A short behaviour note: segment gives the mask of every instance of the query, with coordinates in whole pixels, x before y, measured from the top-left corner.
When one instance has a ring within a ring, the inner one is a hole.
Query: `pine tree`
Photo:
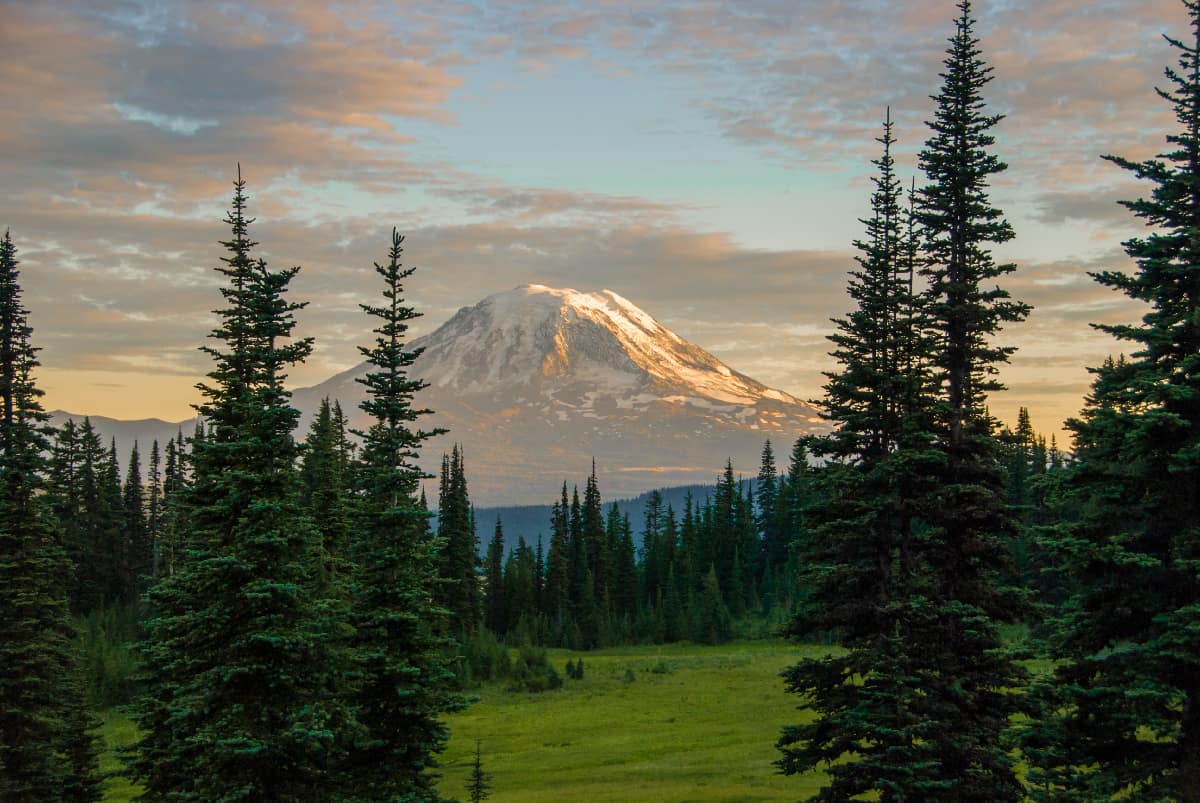
[[[214,345],[202,347],[216,362],[207,382],[197,386],[206,400],[197,408],[209,430],[194,440],[185,551],[174,574],[163,578],[149,593],[154,611],[142,649],[144,694],[133,712],[142,734],[127,766],[152,800],[301,800],[336,793],[334,772],[348,741],[348,715],[338,693],[342,670],[334,624],[325,618],[323,601],[315,596],[318,535],[299,510],[295,464],[298,450],[290,435],[299,417],[283,385],[287,367],[303,360],[311,351],[310,339],[291,339],[297,305],[284,295],[298,268],[274,271],[253,257],[240,169],[227,222],[233,231],[218,271],[226,280]]]
[[[762,545],[761,553],[757,557],[757,576],[764,579],[770,572],[772,567],[783,562],[786,550],[785,537],[779,529],[778,503],[779,495],[779,480],[773,450],[769,438],[765,442],[761,455],[760,466],[755,485],[755,495],[757,503],[755,514],[755,522],[759,538]]]
[[[788,774],[828,765],[829,783],[814,799],[843,800],[874,792],[884,801],[939,799],[945,777],[926,747],[939,722],[926,722],[919,709],[920,683],[924,678],[919,656],[926,647],[914,641],[922,605],[920,567],[916,556],[920,478],[929,475],[928,382],[924,356],[927,344],[918,327],[920,300],[912,290],[912,263],[904,256],[905,229],[891,148],[894,143],[890,113],[884,124],[870,217],[863,221],[868,236],[855,244],[860,253],[847,290],[856,306],[830,337],[841,370],[828,373],[821,413],[836,426],[830,435],[796,443],[784,504],[796,518],[805,517],[806,536],[798,545],[802,568],[798,612],[788,631],[799,638],[814,631],[836,635],[846,651],[802,660],[784,674],[788,690],[802,696],[818,716],[809,724],[786,727],[778,743],[783,755],[778,765]],[[817,475],[820,493],[810,500],[806,444],[827,463]]]
[[[694,611],[693,639],[701,643],[716,645],[728,640],[732,634],[732,619],[721,590],[715,567],[711,566],[702,583],[700,595]]]
[[[567,489],[564,480],[560,499],[553,504],[551,520],[551,536],[546,568],[545,591],[543,601],[543,611],[560,637],[564,633],[570,613],[570,556]]]
[[[124,571],[126,587],[125,601],[132,603],[140,596],[144,578],[150,574],[152,569],[153,549],[147,516],[145,491],[141,476],[141,461],[136,440],[132,447],[122,492],[122,504],[125,526],[125,536],[124,541],[126,554]]]
[[[70,800],[99,801],[97,750],[90,732],[94,722],[86,715],[78,673],[65,592],[71,567],[43,500],[48,443],[43,433],[47,420],[32,373],[38,364],[20,288],[15,247],[7,230],[0,244],[0,504],[0,667],[0,799],[17,803],[39,803]]]
[[[662,581],[669,567],[662,565],[664,552],[660,544],[660,532],[663,526],[663,500],[659,490],[652,490],[647,496],[643,516],[643,526],[641,550],[642,588],[642,597],[647,605],[655,605],[660,596]]]
[[[163,518],[162,455],[157,438],[152,445],[149,467],[150,471],[148,478],[146,528],[150,551],[150,574],[152,579],[157,578],[159,573],[161,554],[161,543]]]
[[[89,706],[82,671],[84,657],[76,639],[71,649],[70,660],[60,680],[63,731],[58,750],[65,764],[65,776],[62,780],[60,794],[63,803],[96,803],[104,798],[103,788],[103,776],[100,770],[99,760],[102,741],[99,735],[102,723]]]
[[[80,426],[67,422],[57,435],[48,491],[69,558],[75,569],[69,595],[72,612],[85,614],[127,597],[130,592],[128,565],[129,552],[125,539],[124,503],[113,451],[104,449],[101,438],[86,416]]]
[[[489,544],[485,560],[485,624],[494,633],[501,635],[506,631],[504,568],[504,536],[501,522],[498,516],[493,537]]]
[[[534,634],[531,629],[535,622],[536,559],[533,551],[520,535],[517,545],[510,553],[503,567],[502,586],[503,618],[501,622],[502,632],[512,633],[518,646],[534,643]]]
[[[338,588],[350,571],[348,558],[350,523],[350,500],[347,493],[347,467],[341,446],[345,439],[341,416],[335,417],[333,408],[327,398],[322,400],[305,442],[300,471],[300,482],[302,505],[321,535],[321,581],[330,593],[340,595]]]
[[[68,584],[68,602],[73,611],[83,610],[83,576],[89,576],[93,568],[90,561],[84,564],[87,546],[82,530],[82,505],[80,477],[81,466],[79,426],[70,418],[60,428],[53,432],[53,443],[47,481],[47,500],[72,569]]]
[[[586,482],[581,512],[581,532],[586,553],[588,567],[593,577],[593,594],[598,606],[603,609],[607,607],[609,591],[608,584],[609,568],[607,564],[608,549],[603,517],[601,497],[598,486],[595,463],[593,458],[592,470]]]
[[[720,586],[727,594],[732,588],[736,550],[738,546],[737,521],[737,507],[738,483],[734,474],[731,460],[728,460],[723,472],[719,477],[713,498],[711,527],[707,528],[707,537],[702,540],[708,546],[701,555],[715,568]]]
[[[1149,306],[1140,323],[1097,327],[1136,348],[1128,359],[1108,360],[1098,370],[1081,416],[1067,423],[1075,436],[1075,463],[1066,487],[1081,512],[1050,539],[1077,586],[1051,642],[1058,668],[1037,695],[1047,704],[1024,743],[1032,765],[1030,780],[1039,799],[1195,800],[1200,786],[1200,506],[1200,202],[1200,3],[1185,2],[1191,25],[1186,39],[1166,38],[1178,52],[1178,66],[1166,69],[1167,87],[1157,93],[1172,106],[1179,127],[1167,135],[1168,150],[1157,158],[1139,162],[1112,156],[1104,157],[1152,185],[1149,196],[1123,204],[1154,231],[1123,244],[1138,268],[1132,273],[1110,271],[1093,275],[1097,281]]]
[[[102,467],[98,474],[100,480],[99,489],[100,495],[99,508],[102,524],[110,534],[108,537],[112,544],[111,566],[106,579],[103,601],[104,605],[135,599],[137,595],[136,582],[132,563],[133,559],[129,537],[116,442],[113,436],[104,457]]]
[[[1007,166],[990,152],[999,115],[986,115],[982,91],[993,76],[980,51],[969,0],[962,0],[933,120],[918,162],[930,182],[919,191],[917,210],[925,263],[921,271],[928,284],[928,324],[940,339],[932,357],[939,388],[933,427],[942,464],[935,473],[938,487],[922,498],[920,515],[925,525],[920,552],[930,574],[928,600],[916,614],[918,633],[911,637],[924,647],[921,712],[930,726],[923,745],[944,796],[995,801],[1019,799],[1023,793],[1013,770],[1013,759],[1000,740],[1019,704],[1025,672],[1002,647],[997,624],[1021,616],[1024,599],[1002,581],[1009,570],[1007,544],[1017,527],[1014,512],[1006,506],[994,422],[987,411],[987,394],[1003,388],[993,375],[1014,349],[994,343],[1003,325],[1024,319],[1030,310],[992,282],[1015,270],[1013,265],[995,263],[989,248],[1013,238],[1012,228],[988,198],[988,186]]]
[[[461,637],[474,631],[481,622],[482,611],[478,571],[479,557],[479,546],[474,527],[474,516],[468,496],[462,447],[456,444],[448,458],[444,456],[439,507],[438,530],[440,574],[444,581],[438,588],[440,604],[451,613],[449,623],[451,633]]]
[[[393,229],[387,264],[374,266],[384,283],[382,306],[361,305],[377,323],[374,345],[360,348],[371,368],[360,381],[368,392],[360,406],[373,422],[361,436],[362,445],[357,472],[361,500],[351,542],[356,569],[352,584],[352,608],[361,683],[355,695],[357,719],[366,732],[349,756],[350,794],[355,800],[437,800],[434,756],[446,742],[447,732],[440,715],[462,707],[462,700],[451,692],[453,677],[444,656],[449,647],[443,635],[448,612],[431,603],[437,564],[436,546],[428,527],[429,515],[417,497],[424,474],[415,463],[421,443],[444,430],[417,428],[416,423],[431,411],[414,406],[414,396],[426,385],[408,372],[421,350],[408,346],[408,323],[419,315],[403,301],[403,283],[415,270],[401,265],[403,237]],[[462,470],[456,450],[457,472]]]
[[[186,533],[189,529],[189,514],[188,501],[191,482],[188,467],[188,455],[181,431],[178,437],[167,441],[163,482],[162,517],[158,546],[158,570],[155,577],[174,574],[182,558]]]
[[[638,581],[632,530],[628,516],[620,514],[617,506],[614,502],[610,508],[606,529],[610,543],[608,564],[611,571],[610,590],[610,599],[614,614],[619,617],[632,618],[635,612],[638,598]]]
[[[471,803],[481,803],[491,797],[491,773],[484,772],[481,753],[481,740],[477,739],[471,774],[467,786],[467,790],[470,797]]]

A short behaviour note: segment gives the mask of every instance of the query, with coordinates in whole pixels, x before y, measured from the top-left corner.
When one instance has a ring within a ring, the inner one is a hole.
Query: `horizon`
[[[355,305],[375,299],[372,262],[382,259],[389,225],[407,235],[405,261],[420,268],[407,284],[408,301],[426,315],[412,335],[426,334],[460,308],[516,284],[613,290],[739,372],[803,400],[819,398],[833,318],[850,309],[843,287],[870,198],[868,184],[885,106],[896,121],[900,175],[912,177],[953,15],[952,3],[924,0],[896,10],[866,0],[851,7],[829,0],[792,8],[761,0],[738,6],[645,3],[629,9],[482,3],[472,14],[365,3],[339,14],[316,6],[289,9],[266,3],[206,9],[166,1],[141,7],[81,2],[4,6],[6,154],[0,224],[13,229],[42,364],[38,374],[48,408],[125,419],[185,420],[208,365],[200,351],[219,300],[215,273],[235,162],[242,161],[260,253],[276,265],[302,264],[291,296],[311,304],[299,317],[299,334],[316,336],[317,349],[288,385],[308,387],[356,364],[370,327]],[[1003,285],[1035,308],[1028,322],[1006,328],[1001,340],[1020,349],[1001,375],[1010,390],[991,396],[991,411],[1009,425],[1026,405],[1039,432],[1062,436],[1062,420],[1079,412],[1093,366],[1122,348],[1088,323],[1136,322],[1145,311],[1096,285],[1086,271],[1132,268],[1118,243],[1144,229],[1116,201],[1136,199],[1140,188],[1098,154],[1144,158],[1161,151],[1170,108],[1152,94],[1173,54],[1158,34],[1180,29],[1185,13],[1178,3],[1066,1],[1039,7],[1038,30],[1026,27],[1032,1],[976,4],[981,48],[996,73],[984,96],[1002,114],[996,153],[1011,166],[992,189],[1018,237],[995,254],[1019,268]],[[860,15],[885,11],[896,24],[863,29]]]

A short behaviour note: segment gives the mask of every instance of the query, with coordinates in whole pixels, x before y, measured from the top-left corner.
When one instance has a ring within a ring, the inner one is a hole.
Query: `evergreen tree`
[[[190,477],[187,465],[188,452],[180,432],[178,437],[167,441],[163,483],[162,519],[158,544],[159,569],[155,576],[173,575],[182,557],[185,533],[188,529],[188,492],[190,488]]]
[[[732,619],[721,590],[715,568],[711,566],[704,578],[701,587],[700,596],[695,607],[692,637],[697,642],[715,645],[728,640],[732,634]]]
[[[46,419],[32,373],[38,364],[20,288],[15,247],[7,230],[0,244],[0,508],[0,667],[0,799],[17,803],[99,800],[97,752],[90,730],[95,722],[85,712],[81,684],[72,683],[79,671],[71,646],[72,631],[69,621],[65,591],[71,567],[43,501],[48,443],[43,433]]]
[[[610,555],[608,563],[611,571],[610,590],[610,600],[614,614],[619,617],[632,617],[635,613],[638,596],[638,580],[631,526],[627,515],[622,516],[618,510],[617,506],[614,502],[610,508],[606,529],[610,543]]]
[[[147,505],[146,526],[150,552],[150,573],[152,578],[157,578],[159,572],[163,514],[162,455],[158,440],[154,439],[152,446],[149,466],[150,472],[147,493]]]
[[[608,547],[603,519],[602,504],[596,476],[595,462],[593,458],[592,470],[587,480],[581,510],[581,532],[586,553],[588,567],[593,577],[593,593],[598,605],[602,608],[606,607],[609,593],[608,582],[609,569],[607,565]]]
[[[831,780],[817,799],[842,800],[872,791],[886,800],[1016,800],[1022,792],[999,738],[1016,706],[1012,689],[1021,686],[1022,672],[1001,648],[995,622],[1017,608],[998,578],[1013,525],[1003,498],[985,393],[1000,386],[989,377],[1011,350],[990,345],[1001,322],[1021,319],[1027,310],[998,289],[981,291],[980,283],[1012,270],[993,263],[985,244],[1009,239],[1012,231],[986,200],[987,178],[1005,167],[986,151],[997,117],[985,117],[980,92],[991,72],[981,61],[968,2],[962,2],[932,129],[920,161],[932,183],[923,190],[915,215],[905,221],[891,154],[892,123],[886,120],[866,239],[856,244],[862,254],[848,290],[857,307],[831,336],[841,368],[826,385],[825,414],[838,425],[832,435],[809,442],[828,461],[802,553],[804,598],[792,634],[815,629],[835,632],[848,652],[801,662],[786,674],[789,689],[805,696],[819,715],[812,724],[787,728],[780,743],[787,773],[829,763]],[[929,292],[922,298],[913,291],[914,233],[923,239]]]
[[[82,670],[84,657],[76,639],[76,644],[72,645],[69,665],[65,666],[61,680],[62,732],[58,750],[65,764],[65,775],[61,781],[60,798],[64,803],[96,803],[103,799],[103,776],[100,770],[99,760],[102,741],[99,734],[102,724],[99,718],[89,707]]]
[[[130,592],[128,565],[129,552],[125,538],[125,511],[114,452],[104,449],[100,436],[86,416],[81,425],[67,424],[58,432],[48,491],[69,558],[75,569],[69,595],[72,612],[85,614],[127,597]]]
[[[502,632],[514,633],[517,644],[525,645],[534,643],[534,633],[530,631],[536,620],[535,594],[536,584],[535,578],[536,566],[534,553],[522,537],[518,537],[518,543],[504,564],[501,585],[502,589],[503,615],[501,622]]]
[[[911,267],[902,257],[901,186],[895,175],[891,148],[894,143],[890,113],[883,127],[883,155],[876,161],[871,217],[863,221],[868,237],[857,242],[859,268],[851,273],[848,292],[856,307],[830,335],[841,370],[828,373],[822,414],[836,425],[832,434],[807,442],[828,463],[820,473],[821,499],[794,514],[811,518],[808,536],[800,546],[802,599],[789,633],[798,637],[814,631],[836,634],[846,652],[803,660],[785,673],[788,690],[803,696],[818,716],[811,724],[787,727],[778,743],[784,755],[779,764],[789,774],[829,763],[830,782],[815,799],[844,800],[872,791],[886,801],[922,798],[936,766],[917,744],[927,738],[914,705],[918,690],[910,640],[917,587],[912,479],[930,471],[919,462],[923,431],[922,343],[914,322],[919,302],[912,292]],[[803,441],[793,451],[794,504],[798,509],[807,460]],[[840,761],[851,752],[856,760]]]
[[[300,474],[302,506],[321,534],[321,581],[331,593],[340,594],[336,589],[349,573],[348,554],[350,535],[350,500],[347,493],[347,465],[341,446],[345,439],[342,416],[336,416],[328,399],[324,398],[321,403],[304,445]]]
[[[561,637],[570,614],[570,556],[567,489],[564,481],[560,499],[553,504],[551,519],[551,536],[546,568],[545,590],[542,609]]]
[[[641,546],[642,596],[647,604],[654,605],[659,598],[663,578],[668,568],[662,564],[664,554],[660,544],[660,532],[663,526],[663,500],[660,492],[656,489],[647,494],[643,517],[644,522]]]
[[[471,803],[481,803],[491,797],[491,774],[484,771],[481,754],[481,740],[477,739],[472,769],[467,788]]]
[[[485,558],[485,624],[494,633],[502,635],[506,631],[504,561],[504,538],[501,520],[497,517],[496,527]]]
[[[382,306],[361,305],[378,322],[373,346],[360,348],[371,368],[361,381],[368,393],[361,406],[373,422],[363,437],[357,476],[361,498],[351,543],[356,569],[351,586],[352,613],[361,682],[354,696],[358,722],[365,732],[348,758],[352,800],[437,800],[434,755],[442,749],[448,735],[440,716],[463,706],[462,700],[450,691],[453,680],[445,655],[449,646],[443,635],[448,612],[432,603],[437,562],[436,547],[428,526],[429,515],[418,495],[424,474],[415,463],[421,443],[444,430],[417,428],[416,423],[431,411],[414,406],[414,396],[427,385],[408,373],[420,350],[411,348],[407,340],[408,323],[419,315],[403,301],[403,283],[415,269],[401,267],[403,237],[393,229],[387,264],[374,266],[384,283]]]
[[[152,570],[153,548],[146,510],[146,497],[141,475],[141,462],[136,439],[131,451],[122,492],[122,502],[125,526],[126,569],[127,583],[125,600],[132,603],[140,596],[142,581]]]
[[[660,618],[662,623],[661,640],[667,643],[672,643],[683,638],[685,632],[683,602],[673,565],[668,571],[668,582],[661,606]]]
[[[723,472],[719,477],[713,498],[711,526],[706,528],[706,537],[701,540],[708,547],[702,551],[701,559],[707,559],[709,564],[715,568],[720,587],[727,592],[732,588],[736,550],[738,546],[737,523],[737,498],[739,490],[737,481],[734,474],[731,460],[728,460]]]
[[[1200,5],[1185,1],[1191,25],[1186,39],[1166,38],[1178,52],[1178,67],[1166,69],[1167,87],[1157,93],[1172,106],[1179,127],[1167,136],[1168,150],[1155,159],[1138,162],[1112,156],[1104,157],[1152,185],[1149,196],[1123,204],[1155,231],[1123,244],[1138,268],[1132,273],[1109,271],[1093,276],[1099,282],[1149,306],[1140,323],[1098,327],[1137,348],[1128,359],[1108,360],[1098,370],[1081,416],[1067,423],[1075,436],[1075,464],[1066,488],[1081,513],[1051,538],[1076,586],[1052,642],[1057,668],[1038,696],[1045,702],[1040,721],[1025,736],[1032,784],[1038,799],[1195,800],[1200,786],[1200,516],[1200,203]]]
[[[113,437],[105,454],[100,477],[100,507],[104,523],[111,533],[112,551],[112,565],[105,589],[103,605],[135,599],[137,595],[136,580],[132,564],[133,560],[121,480],[115,437]]]
[[[440,605],[450,612],[449,625],[452,633],[461,636],[473,632],[481,622],[481,599],[478,572],[479,557],[478,540],[475,533],[473,512],[469,501],[462,448],[456,444],[449,456],[443,458],[438,523],[438,540],[440,544],[440,574],[444,581],[438,588]]]
[[[765,442],[761,455],[760,466],[755,485],[757,508],[755,514],[755,523],[762,548],[757,560],[757,576],[764,577],[770,572],[772,566],[782,564],[786,552],[785,537],[779,527],[778,503],[779,497],[779,480],[773,450],[769,438]]]
[[[53,443],[47,481],[47,499],[72,569],[68,582],[68,601],[73,612],[84,609],[84,577],[90,578],[94,568],[90,562],[84,563],[88,545],[83,533],[81,483],[80,429],[72,419],[68,419],[60,428],[53,432]]]
[[[207,382],[197,386],[206,400],[198,408],[209,430],[194,442],[185,551],[175,571],[153,587],[148,599],[154,610],[142,648],[144,693],[133,714],[142,734],[127,767],[150,799],[247,801],[302,800],[337,796],[337,764],[348,741],[347,713],[338,693],[344,665],[338,658],[334,626],[322,613],[327,609],[315,595],[319,536],[299,511],[295,464],[298,450],[291,437],[298,416],[283,385],[287,367],[303,360],[311,351],[310,339],[291,339],[297,305],[283,295],[299,268],[274,271],[252,256],[240,168],[227,221],[233,231],[218,271],[226,280],[214,345],[202,348],[216,362]]]
[[[534,594],[534,599],[537,611],[542,614],[545,610],[545,597],[546,563],[541,533],[539,533],[537,544],[535,557]]]
[[[1008,569],[1008,543],[1016,528],[1014,512],[1006,506],[993,420],[987,412],[987,394],[1003,388],[993,375],[1014,350],[994,342],[1004,324],[1023,320],[1030,309],[991,282],[1014,270],[1014,265],[995,263],[988,248],[1012,239],[1012,228],[988,198],[988,186],[1007,166],[990,152],[999,115],[986,115],[982,91],[993,76],[980,51],[969,0],[961,0],[955,34],[950,43],[930,136],[918,159],[929,181],[919,192],[917,213],[925,261],[922,272],[928,283],[928,323],[940,339],[932,357],[940,395],[933,409],[935,442],[941,457],[936,488],[921,499],[921,516],[926,526],[919,551],[930,572],[928,599],[919,612],[919,632],[912,637],[924,647],[921,711],[930,725],[924,747],[943,796],[996,801],[1020,799],[1022,792],[1013,770],[1013,759],[1000,740],[1018,706],[1024,672],[1002,646],[996,624],[1022,615],[1024,599],[1002,581]]]

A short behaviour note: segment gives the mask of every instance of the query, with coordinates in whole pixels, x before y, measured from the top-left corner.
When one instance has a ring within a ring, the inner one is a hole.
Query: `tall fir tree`
[[[525,541],[523,537],[519,535],[517,545],[509,554],[503,566],[502,587],[503,617],[502,632],[513,634],[517,645],[521,646],[532,643],[535,635],[531,629],[536,619],[535,597],[536,583],[536,558],[534,552]]]
[[[125,602],[136,602],[144,588],[144,582],[152,570],[153,548],[147,515],[146,496],[141,474],[141,461],[136,439],[132,447],[122,489],[122,505],[124,516],[124,531],[126,591]]]
[[[321,581],[332,594],[341,595],[340,585],[349,574],[348,557],[350,530],[351,500],[347,492],[347,466],[342,444],[345,440],[342,418],[334,415],[334,409],[327,397],[322,400],[304,444],[300,470],[300,483],[302,503],[308,516],[316,526],[321,536]]]
[[[226,281],[213,345],[202,348],[216,362],[207,382],[197,385],[206,401],[197,407],[209,430],[193,442],[189,523],[178,568],[153,588],[148,599],[154,610],[142,648],[144,693],[133,714],[142,734],[127,765],[150,799],[213,801],[284,801],[338,795],[338,761],[348,744],[348,717],[338,689],[344,667],[337,659],[335,630],[315,592],[319,536],[299,510],[295,464],[298,450],[290,435],[299,418],[284,387],[287,367],[302,361],[311,351],[310,339],[293,339],[294,313],[303,305],[286,300],[285,293],[298,268],[272,271],[251,256],[245,188],[239,172],[227,221],[233,231],[218,271]]]
[[[561,498],[553,504],[551,519],[551,535],[546,570],[545,590],[542,609],[560,638],[570,617],[570,552],[567,490],[565,480],[561,492]]]
[[[159,574],[163,516],[162,455],[158,440],[154,439],[150,456],[146,506],[146,526],[150,552],[150,570],[151,582]]]
[[[785,537],[779,530],[778,504],[779,494],[779,481],[774,452],[769,438],[764,444],[760,460],[760,466],[755,485],[755,496],[756,500],[755,523],[762,548],[757,558],[757,577],[764,578],[770,574],[773,566],[782,565],[786,549],[783,543]]]
[[[1200,779],[1200,200],[1200,3],[1184,2],[1190,22],[1187,38],[1166,37],[1178,54],[1178,66],[1166,69],[1167,86],[1157,94],[1171,105],[1178,127],[1167,135],[1167,152],[1146,161],[1104,157],[1151,185],[1149,196],[1123,204],[1154,231],[1123,244],[1137,266],[1134,272],[1108,271],[1093,275],[1098,282],[1150,307],[1138,324],[1098,326],[1135,349],[1128,359],[1109,360],[1097,370],[1082,416],[1067,423],[1075,437],[1075,463],[1066,487],[1079,512],[1078,520],[1061,526],[1049,543],[1062,558],[1077,590],[1066,606],[1052,642],[1056,670],[1036,694],[1044,703],[1039,720],[1025,735],[1031,784],[1038,799],[1197,800]]]
[[[610,592],[610,602],[615,616],[630,618],[635,614],[638,596],[638,580],[631,524],[627,515],[620,515],[617,505],[613,503],[610,508],[606,529],[609,542]]]
[[[443,581],[438,586],[439,602],[450,614],[449,624],[451,633],[459,637],[472,633],[482,621],[481,596],[478,571],[479,561],[479,547],[474,525],[474,516],[469,499],[462,447],[456,443],[449,456],[443,456],[443,469],[440,480],[438,531],[440,575]]]
[[[423,430],[416,424],[431,411],[414,406],[414,396],[426,385],[408,372],[421,350],[410,347],[406,332],[418,313],[404,302],[403,283],[415,270],[401,265],[403,237],[393,229],[387,263],[374,266],[384,285],[382,305],[361,305],[376,323],[374,344],[360,349],[371,368],[361,380],[368,397],[359,405],[373,423],[361,436],[362,444],[355,475],[360,498],[351,543],[355,568],[351,598],[360,683],[354,697],[358,723],[365,731],[348,758],[351,799],[437,801],[435,754],[441,750],[448,736],[441,715],[462,707],[462,700],[450,691],[453,679],[445,657],[448,645],[443,634],[448,612],[432,603],[437,565],[436,545],[429,529],[429,513],[421,502],[421,481],[428,476],[415,464],[422,442],[444,430]]]
[[[489,543],[485,559],[484,571],[485,579],[485,623],[492,632],[502,636],[506,630],[504,560],[504,535],[501,520],[497,517],[493,538]]]
[[[1003,388],[994,375],[1015,349],[995,343],[1004,324],[1024,320],[1030,307],[1014,300],[995,282],[1016,268],[995,262],[989,249],[1014,237],[1011,226],[989,199],[988,187],[1007,166],[991,152],[1000,115],[987,114],[983,90],[992,79],[992,69],[983,60],[969,0],[962,0],[947,56],[929,137],[918,159],[929,182],[918,191],[916,216],[922,238],[923,274],[928,284],[928,324],[939,340],[932,356],[939,395],[933,409],[933,429],[942,464],[936,469],[936,487],[921,499],[922,533],[920,555],[929,575],[926,603],[914,615],[915,640],[923,646],[921,714],[929,725],[923,745],[938,785],[925,796],[997,801],[1021,799],[1023,792],[1002,737],[1018,707],[1025,673],[1001,642],[998,624],[1021,616],[1025,599],[1003,581],[1010,574],[1008,544],[1016,529],[1015,512],[1006,504],[995,425],[987,409],[988,394]]]
[[[45,502],[46,453],[50,446],[43,433],[47,420],[32,373],[38,363],[21,294],[16,249],[7,230],[0,244],[0,508],[0,667],[0,799],[17,803],[99,800],[97,752],[91,730],[96,724],[85,708],[65,596],[71,567]]]
[[[158,568],[156,576],[173,575],[183,556],[185,535],[188,530],[188,504],[190,484],[187,449],[181,431],[176,438],[168,440],[165,455],[162,500],[162,516],[157,550]]]
[[[931,671],[918,660],[925,646],[915,642],[917,614],[930,603],[920,595],[922,581],[917,551],[918,511],[914,502],[924,489],[920,479],[930,474],[928,343],[917,324],[922,300],[913,293],[911,262],[904,257],[905,228],[901,208],[902,191],[891,152],[895,140],[890,115],[885,119],[869,218],[863,220],[867,237],[856,242],[858,269],[852,272],[847,292],[856,306],[845,318],[834,320],[838,331],[830,337],[841,370],[829,372],[821,412],[835,426],[831,435],[808,439],[808,447],[826,462],[819,476],[820,498],[804,507],[808,535],[799,545],[802,595],[789,633],[800,638],[815,631],[836,636],[846,651],[802,660],[784,674],[788,690],[802,696],[818,716],[810,723],[786,728],[777,745],[784,754],[778,765],[788,774],[827,765],[829,781],[814,799],[845,800],[872,793],[889,802],[943,796],[944,773],[926,747],[939,723],[927,721],[920,711],[921,682]],[[792,480],[797,494],[804,491],[807,455],[802,441],[793,452]]]
[[[581,532],[586,553],[588,567],[593,579],[593,594],[598,606],[603,609],[607,607],[609,568],[607,564],[608,552],[606,533],[604,525],[601,497],[597,482],[595,462],[593,458],[591,473],[586,481],[581,513]]]

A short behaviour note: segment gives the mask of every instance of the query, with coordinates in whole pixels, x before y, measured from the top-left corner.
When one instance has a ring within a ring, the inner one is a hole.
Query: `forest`
[[[1148,193],[1123,204],[1149,231],[1124,243],[1131,272],[1096,272],[1093,280],[1146,306],[1140,322],[1103,326],[1118,353],[1096,367],[1084,407],[1067,424],[1071,445],[1039,436],[1027,407],[1007,426],[988,411],[999,369],[1013,353],[1002,335],[1032,311],[1000,285],[1017,267],[992,257],[1015,233],[989,192],[1003,170],[985,91],[992,78],[969,0],[961,0],[914,179],[901,176],[892,151],[900,135],[886,111],[872,168],[870,207],[847,283],[848,311],[832,320],[830,368],[819,403],[827,428],[785,444],[766,442],[751,480],[727,462],[708,494],[676,509],[652,492],[639,519],[604,502],[595,471],[564,480],[544,532],[507,549],[503,522],[480,544],[469,489],[469,445],[454,446],[434,479],[416,465],[430,428],[407,332],[420,312],[405,301],[415,270],[404,265],[405,237],[393,228],[374,267],[380,295],[361,302],[367,427],[352,429],[339,400],[328,398],[305,434],[286,385],[288,370],[312,354],[287,291],[299,268],[275,269],[256,256],[247,186],[238,168],[218,270],[223,283],[195,431],[121,455],[85,421],[50,428],[36,380],[39,350],[22,297],[17,244],[8,231],[0,244],[0,801],[102,801],[100,714],[119,709],[137,730],[115,770],[147,801],[437,801],[455,797],[439,783],[451,720],[492,684],[538,699],[593,670],[592,651],[623,647],[787,637],[796,656],[773,682],[791,695],[793,723],[761,732],[761,754],[782,775],[815,778],[814,801],[1200,801],[1200,3],[1185,2],[1192,25],[1158,95],[1177,119],[1162,155],[1145,161],[1103,156],[1141,181]],[[488,747],[477,742],[466,794],[474,802],[502,792],[487,773]]]

